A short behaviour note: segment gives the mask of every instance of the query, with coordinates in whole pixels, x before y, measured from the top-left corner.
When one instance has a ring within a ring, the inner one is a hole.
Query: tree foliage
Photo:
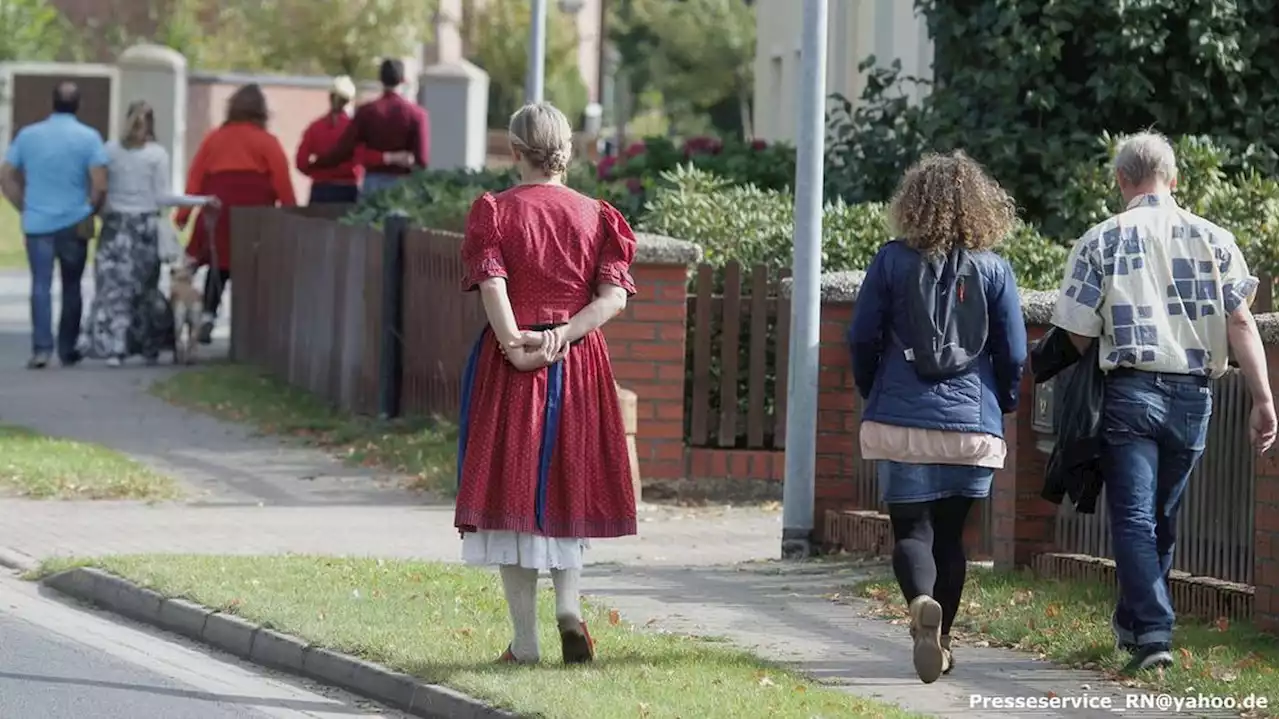
[[[489,74],[490,88],[489,121],[490,127],[505,127],[511,114],[524,104],[532,5],[526,0],[501,0],[487,3],[476,15],[472,30],[473,62]],[[577,60],[578,42],[576,27],[571,17],[559,11],[553,3],[549,3],[544,71],[546,100],[556,105],[575,123],[588,102],[587,89],[582,81]]]
[[[157,30],[149,40],[174,48],[185,55],[193,69],[298,74],[346,74],[358,79],[375,78],[379,59],[387,56],[400,57],[412,55],[416,43],[429,35],[436,2],[432,0],[153,0],[152,13]],[[117,27],[119,49],[142,38],[126,37]]]
[[[903,84],[916,81],[891,68],[879,70],[868,85],[863,106],[851,112],[846,103],[831,116],[833,192],[854,201],[884,199],[891,183],[923,151],[963,147],[1018,197],[1028,217],[1054,235],[1066,232],[1078,220],[1062,212],[1061,195],[1081,158],[1093,161],[1096,139],[1102,132],[1127,133],[1152,128],[1171,136],[1209,136],[1229,153],[1231,169],[1245,165],[1273,178],[1276,174],[1278,107],[1276,1],[1270,0],[1058,0],[1047,2],[1001,0],[915,0],[925,14],[935,45],[935,77],[931,93],[918,105],[904,101]]]
[[[610,20],[610,37],[618,49],[623,71],[627,74],[632,92],[637,95],[650,88],[661,92],[667,113],[677,118],[708,114],[726,104],[736,108],[728,120],[718,118],[717,129],[750,136],[750,102],[753,90],[753,71],[756,37],[755,14],[750,4],[741,0],[623,0],[617,3]]]
[[[64,54],[74,52],[73,32],[69,24],[59,11],[47,0],[1,0],[0,5],[0,62],[15,61],[49,61],[60,59]]]

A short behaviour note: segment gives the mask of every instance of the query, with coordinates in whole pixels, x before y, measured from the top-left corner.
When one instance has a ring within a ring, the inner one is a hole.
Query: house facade
[[[828,20],[826,85],[828,94],[838,93],[855,102],[866,85],[865,74],[858,72],[859,63],[874,54],[878,64],[887,66],[895,60],[900,61],[905,75],[932,79],[933,44],[928,34],[925,18],[916,11],[913,0],[829,0]],[[753,123],[756,137],[770,141],[794,142],[802,78],[801,46],[804,3],[797,0],[756,0],[757,44],[756,49]],[[922,92],[919,88],[910,91],[918,99]]]

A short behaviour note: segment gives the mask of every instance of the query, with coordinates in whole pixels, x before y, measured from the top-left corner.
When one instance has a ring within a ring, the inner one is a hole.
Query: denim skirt
[[[917,503],[952,497],[965,497],[979,499],[989,496],[995,469],[964,465],[932,464],[911,464],[882,460],[877,462],[878,480],[882,501],[886,503]]]

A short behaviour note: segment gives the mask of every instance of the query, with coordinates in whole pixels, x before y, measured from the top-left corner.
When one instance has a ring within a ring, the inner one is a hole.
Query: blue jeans
[[[48,354],[54,352],[55,344],[52,328],[52,283],[55,260],[59,266],[62,286],[62,301],[56,348],[59,358],[66,362],[77,359],[76,345],[80,331],[82,311],[81,281],[88,255],[88,241],[79,237],[74,225],[49,234],[26,236],[25,243],[32,280],[30,302],[30,311],[33,330],[32,354]]]
[[[396,174],[374,173],[366,173],[360,191],[361,195],[365,195],[385,189],[396,185],[410,177],[408,174]]]
[[[1103,414],[1105,491],[1120,593],[1112,624],[1120,641],[1140,645],[1170,642],[1175,618],[1167,578],[1172,565],[1178,512],[1189,478],[1204,450],[1212,408],[1211,390],[1206,377],[1121,370],[1108,375]]]

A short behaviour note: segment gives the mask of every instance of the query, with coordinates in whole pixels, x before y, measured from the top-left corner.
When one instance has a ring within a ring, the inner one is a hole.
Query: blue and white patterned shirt
[[[1231,233],[1179,207],[1170,195],[1150,194],[1133,198],[1126,211],[1093,227],[1078,240],[1069,258],[1051,323],[1081,336],[1100,337],[1099,360],[1102,371],[1125,367],[1152,372],[1220,376],[1226,371],[1228,359],[1227,317],[1241,305],[1250,303],[1257,286]]]

